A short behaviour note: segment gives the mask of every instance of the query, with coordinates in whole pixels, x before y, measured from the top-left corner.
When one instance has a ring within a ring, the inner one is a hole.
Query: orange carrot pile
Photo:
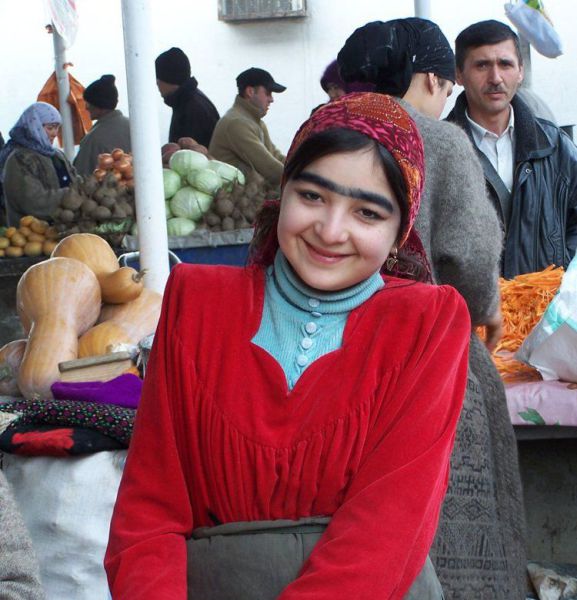
[[[504,381],[523,381],[540,379],[538,372],[533,368],[513,359],[513,355],[532,330],[537,324],[559,288],[564,271],[562,267],[549,266],[542,271],[519,275],[511,280],[500,279],[501,303],[501,308],[503,320],[503,335],[493,354],[494,361]],[[479,328],[478,334],[484,338],[484,328]]]

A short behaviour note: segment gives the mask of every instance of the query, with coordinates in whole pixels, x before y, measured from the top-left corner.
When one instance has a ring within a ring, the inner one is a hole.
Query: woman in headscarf
[[[464,393],[470,324],[463,299],[452,289],[381,274],[382,269],[428,277],[428,265],[413,223],[418,210],[423,174],[422,144],[414,123],[397,103],[384,95],[350,94],[319,108],[299,130],[287,155],[280,202],[268,204],[257,223],[250,267],[179,265],[171,273],[147,371],[144,392],[114,513],[105,564],[114,600],[192,599],[205,600],[261,600],[440,599],[442,594],[427,559],[447,481],[448,462]]]
[[[6,208],[7,222],[9,226],[18,226],[21,216],[30,215],[47,220],[58,206],[68,187],[75,176],[74,169],[62,152],[53,146],[61,124],[61,115],[52,105],[42,102],[37,102],[28,107],[22,114],[13,128],[9,132],[10,138],[0,153],[0,179],[3,185]]]
[[[486,325],[488,332],[487,346],[491,349],[497,342],[501,332],[499,304],[498,279],[502,237],[497,215],[486,194],[483,172],[472,146],[463,131],[450,123],[438,121],[455,80],[454,54],[446,38],[436,24],[424,19],[409,18],[383,22],[372,22],[358,29],[349,37],[337,58],[344,81],[367,81],[376,85],[377,91],[395,96],[415,121],[423,139],[425,154],[425,183],[422,207],[415,223],[430,262],[434,282],[454,286],[466,300],[473,325]],[[516,600],[525,598],[526,567],[524,511],[515,437],[508,413],[503,385],[489,354],[474,332],[471,339],[470,367],[468,389],[452,458],[451,477],[438,532],[431,554],[448,600]]]

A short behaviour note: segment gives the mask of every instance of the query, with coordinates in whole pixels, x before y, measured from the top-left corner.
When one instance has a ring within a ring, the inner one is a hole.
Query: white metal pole
[[[431,19],[431,9],[430,0],[414,0],[414,4],[415,16],[426,19]]]
[[[70,89],[68,75],[66,67],[66,55],[64,41],[57,31],[55,26],[52,24],[52,30],[55,59],[55,70],[58,89],[60,112],[62,119],[62,129],[63,149],[65,154],[70,161],[74,158],[74,140],[71,109],[68,100]]]
[[[122,11],[129,111],[134,172],[137,221],[141,268],[148,269],[144,280],[146,287],[162,293],[169,273],[168,243],[166,223],[159,132],[156,101],[158,94],[154,69],[154,58],[152,54],[152,40],[151,14],[148,0],[122,0]]]

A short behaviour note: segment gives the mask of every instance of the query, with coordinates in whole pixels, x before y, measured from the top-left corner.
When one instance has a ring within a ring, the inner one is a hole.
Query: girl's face
[[[278,237],[280,248],[299,277],[309,286],[322,291],[336,291],[355,285],[379,270],[395,244],[399,233],[401,214],[398,203],[378,158],[372,150],[363,149],[358,151],[329,155],[310,163],[297,178],[288,181],[283,190],[278,227]]]
[[[48,137],[50,145],[52,144],[57,136],[60,128],[60,124],[56,123],[48,123],[43,125],[43,127]]]

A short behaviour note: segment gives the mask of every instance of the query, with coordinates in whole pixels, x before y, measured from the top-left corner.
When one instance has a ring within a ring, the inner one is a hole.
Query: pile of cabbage
[[[220,161],[208,159],[204,154],[193,150],[183,149],[175,152],[170,159],[168,168],[163,168],[164,192],[166,209],[168,236],[185,236],[194,231],[210,208],[218,191],[230,192],[237,183],[242,186],[246,183],[243,173],[235,167]]]

